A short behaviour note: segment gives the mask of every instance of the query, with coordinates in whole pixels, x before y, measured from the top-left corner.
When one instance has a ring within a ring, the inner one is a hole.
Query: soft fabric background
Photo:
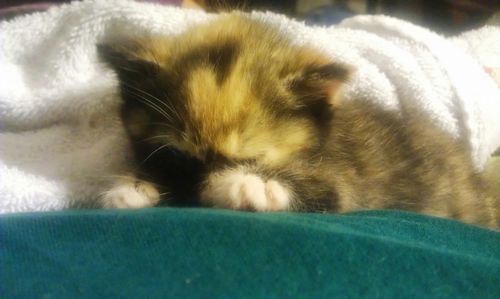
[[[500,298],[500,234],[453,221],[397,212],[368,212],[345,215],[310,214],[262,214],[206,209],[154,209],[137,211],[85,211],[8,215],[0,217],[0,293],[2,298],[454,298]]]

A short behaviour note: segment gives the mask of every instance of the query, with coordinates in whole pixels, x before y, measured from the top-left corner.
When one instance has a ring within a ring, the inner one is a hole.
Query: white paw
[[[233,170],[229,170],[209,175],[206,186],[202,189],[201,198],[204,203],[216,207],[244,210],[267,211],[278,211],[288,209],[290,200],[290,193],[286,188],[276,181],[272,180],[265,181],[257,175],[249,174],[239,171]]]
[[[160,195],[156,188],[150,183],[138,180],[132,177],[125,177],[120,179],[119,179],[111,189],[103,194],[102,198],[104,208],[129,208],[131,209],[151,207],[157,204],[160,199]]]

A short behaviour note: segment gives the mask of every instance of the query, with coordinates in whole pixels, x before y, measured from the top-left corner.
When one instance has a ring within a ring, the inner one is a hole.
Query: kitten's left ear
[[[139,47],[137,43],[131,42],[125,42],[117,45],[99,44],[97,46],[97,50],[100,60],[108,65],[115,70],[120,80],[126,82],[132,82],[152,75],[158,72],[160,66],[153,60],[146,56],[139,54]]]
[[[343,65],[335,63],[329,63],[322,65],[313,65],[306,67],[302,73],[289,81],[289,89],[299,98],[301,105],[307,106],[311,104],[322,103],[326,103],[336,108],[340,103],[340,100],[337,94],[341,86],[349,80],[352,71],[347,67]]]

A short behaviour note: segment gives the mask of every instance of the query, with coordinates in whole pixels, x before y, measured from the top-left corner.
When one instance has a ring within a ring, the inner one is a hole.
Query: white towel
[[[217,16],[198,11],[127,1],[84,1],[56,7],[46,12],[20,17],[0,24],[0,212],[58,210],[91,201],[106,189],[112,176],[121,174],[129,169],[130,149],[117,113],[119,102],[116,78],[112,71],[98,61],[94,44],[122,38],[147,34],[178,34],[194,23],[204,22]],[[310,27],[282,16],[270,13],[251,13],[250,17],[264,21],[278,28],[298,44],[308,43],[322,50],[333,59],[356,67],[354,79],[344,91],[346,98],[355,97],[373,101],[388,109],[404,115],[408,106],[417,106],[426,111],[437,124],[455,137],[469,142],[473,160],[480,170],[488,157],[500,144],[500,90],[475,57],[483,39],[499,41],[498,27],[483,36],[478,33],[451,41],[427,30],[397,19],[380,16],[361,16],[348,19],[334,27]],[[473,39],[476,46],[468,48],[460,41]],[[498,44],[493,56],[500,57]]]

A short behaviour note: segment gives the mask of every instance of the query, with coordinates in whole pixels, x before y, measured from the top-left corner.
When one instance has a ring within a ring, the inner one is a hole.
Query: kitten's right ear
[[[98,44],[97,49],[98,55],[101,61],[105,63],[113,69],[117,74],[120,80],[124,82],[132,82],[156,74],[159,69],[159,65],[153,60],[138,55],[137,47],[132,43],[117,44],[119,45]]]
[[[313,64],[304,68],[303,72],[289,80],[288,84],[291,91],[298,96],[300,103],[306,106],[313,104],[322,102],[336,108],[339,104],[338,92],[341,86],[348,82],[352,71],[347,67],[341,64],[331,62],[320,65]]]

